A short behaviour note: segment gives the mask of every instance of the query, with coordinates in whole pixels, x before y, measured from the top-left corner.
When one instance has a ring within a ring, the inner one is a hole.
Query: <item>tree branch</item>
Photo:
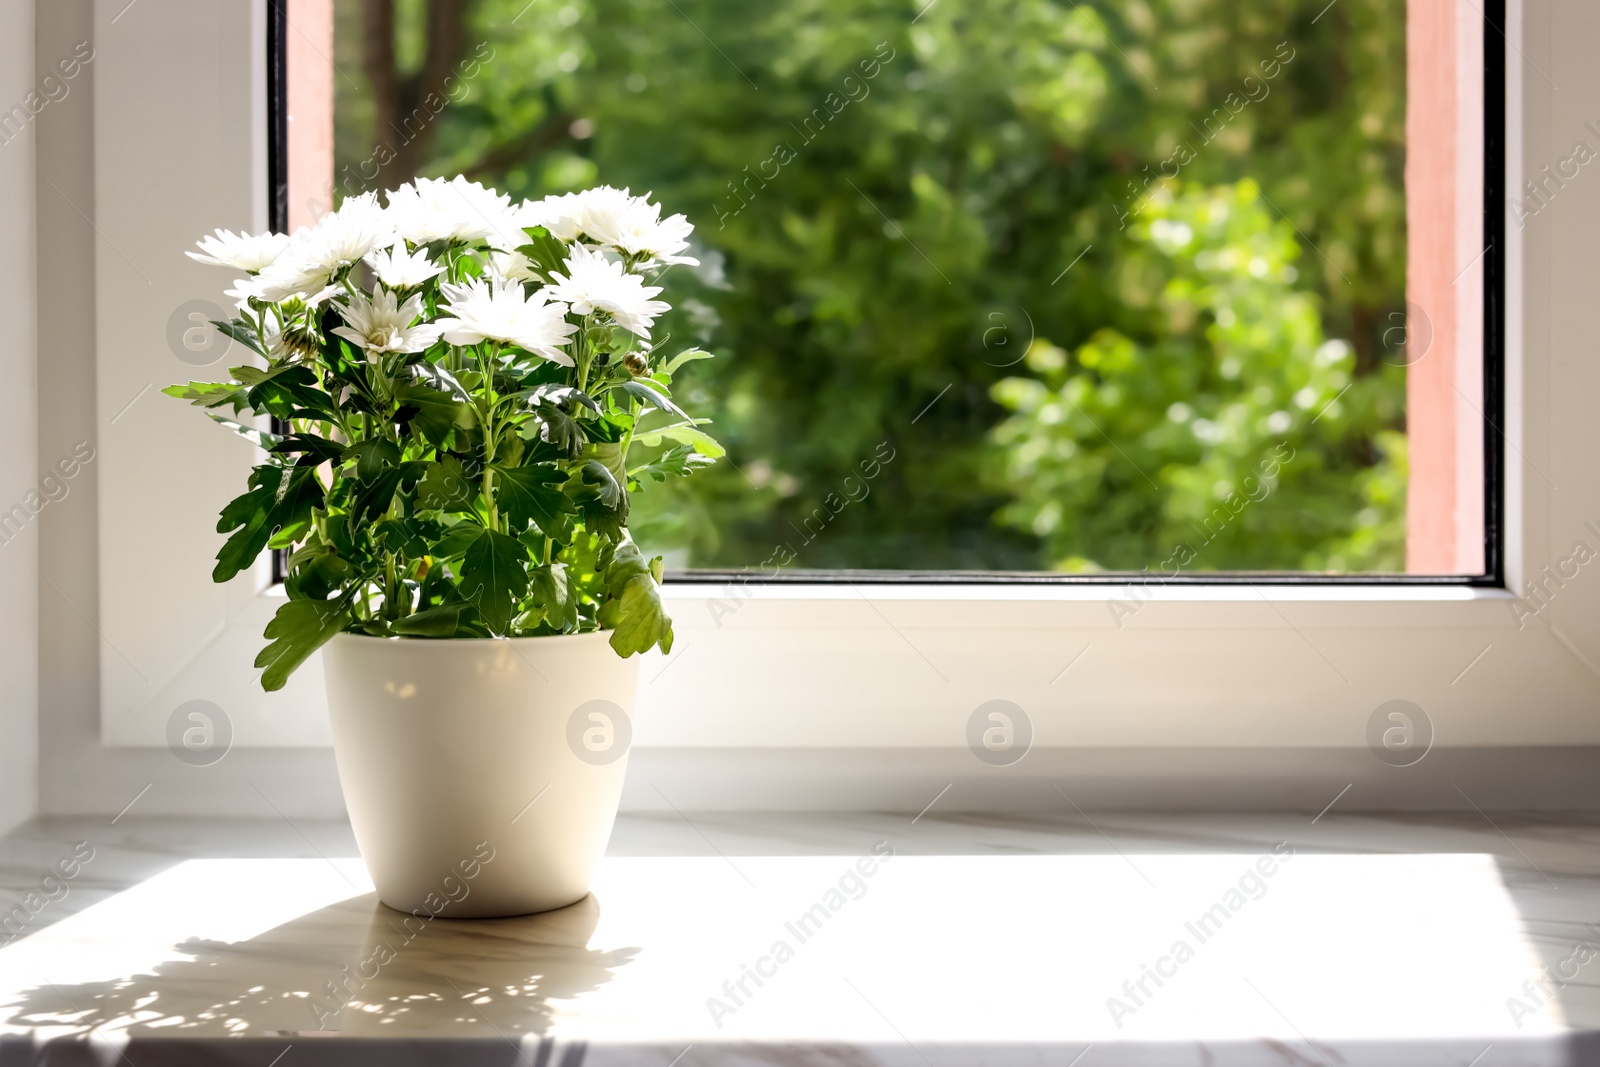
[[[493,149],[467,168],[467,176],[479,180],[498,178],[509,168],[541,152],[572,140],[570,128],[575,116],[564,112],[553,112],[538,124],[520,136]]]
[[[476,0],[431,0],[425,17],[428,43],[424,63],[415,80],[415,98],[413,105],[424,98],[428,92],[442,92],[446,80],[465,58],[468,51],[468,21]]]
[[[394,17],[393,0],[364,0],[362,9],[364,36],[362,47],[363,66],[372,94],[374,109],[374,141],[386,140],[394,128],[400,105],[400,91],[394,53]]]
[[[394,0],[363,0],[364,32],[363,63],[373,97],[375,145],[387,145],[393,153],[385,169],[403,181],[413,178],[425,162],[434,139],[433,123],[439,109],[424,106],[432,93],[445,97],[444,85],[468,54],[470,17],[477,0],[429,0],[423,16],[427,48],[422,68],[410,76],[401,76],[395,53],[395,23]]]

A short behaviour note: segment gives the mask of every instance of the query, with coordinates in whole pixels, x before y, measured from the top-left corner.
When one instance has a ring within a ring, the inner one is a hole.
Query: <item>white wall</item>
[[[0,514],[25,501],[38,482],[36,406],[34,276],[35,223],[34,134],[30,127],[0,146],[0,289],[7,309],[0,321],[0,455]],[[18,535],[0,545],[0,701],[0,832],[34,815],[38,804],[38,672],[37,668],[38,524],[35,519]],[[34,81],[34,17],[32,0],[0,0],[0,25],[7,27],[0,39],[0,117],[26,100]]]
[[[101,743],[99,667],[105,627],[99,616],[98,492],[102,463],[96,458],[71,479],[68,497],[47,507],[36,522],[40,536],[38,600],[39,811],[46,814],[117,813],[137,797],[130,814],[228,815],[267,818],[313,816],[338,817],[343,810],[331,751],[303,749],[234,750],[213,767],[189,767],[165,748],[111,749]],[[105,236],[111,227],[91,225],[95,206],[93,92],[97,67],[137,45],[140,18],[160,8],[111,0],[90,3],[38,0],[37,41],[27,58],[43,70],[88,41],[96,56],[71,83],[67,96],[47,107],[38,119],[39,315],[49,325],[39,365],[38,455],[51,464],[85,440],[98,449],[106,432],[116,433],[133,415],[116,423],[119,411],[96,411],[96,262],[158,278],[188,266],[179,249],[163,249],[147,263],[137,247],[117,248]],[[194,412],[153,389],[137,400],[138,414],[189,420]],[[174,357],[157,384],[187,380],[197,370]],[[140,563],[157,571],[171,562],[156,556]],[[206,151],[207,131],[196,130],[195,152]],[[37,478],[32,450],[32,422],[27,477]],[[0,0],[6,6],[32,6],[34,0]],[[129,517],[119,516],[106,527],[113,531]],[[9,429],[9,418],[0,413],[0,432]],[[35,44],[29,32],[17,47]],[[129,338],[147,347],[151,338]],[[19,66],[0,58],[0,68]],[[11,550],[0,547],[0,564]]]
[[[1240,638],[1215,634],[1159,661],[1177,709],[1203,679],[1215,705],[1184,720],[1082,715],[1088,678],[1101,669],[1102,710],[1125,698],[1125,677],[1088,661],[1074,672],[1076,696],[1054,696],[1057,730],[1110,722],[1118,732],[1045,735],[1037,758],[999,771],[977,762],[962,748],[962,724],[980,696],[963,693],[899,715],[862,718],[850,678],[828,676],[836,698],[806,703],[815,662],[793,657],[767,676],[763,701],[730,709],[722,720],[665,714],[641,725],[627,805],[661,806],[654,782],[682,806],[920,808],[950,782],[942,807],[1058,805],[1051,780],[1072,781],[1074,802],[1090,806],[1179,807],[1194,803],[1319,807],[1355,779],[1388,771],[1362,747],[1365,717],[1382,699],[1414,695],[1400,682],[1417,677],[1418,643],[1396,627],[1381,632],[1380,691],[1347,701],[1345,708],[1275,706],[1261,721],[1242,719],[1235,704],[1261,686],[1263,673],[1325,669],[1302,644],[1311,639],[1339,662],[1363,662],[1342,645],[1371,629],[1340,617],[1308,638],[1265,605],[1244,603],[1264,622],[1248,636],[1251,671],[1186,666],[1214,649],[1217,664]],[[115,814],[139,797],[133,814],[337,816],[342,808],[332,755],[326,748],[238,747],[215,767],[189,767],[162,746],[107,748],[101,736],[100,667],[124,665],[102,636],[120,623],[152,629],[144,604],[133,598],[101,618],[101,536],[122,538],[137,516],[99,513],[99,478],[112,465],[94,461],[33,525],[40,542],[36,581],[30,540],[0,548],[0,683],[0,826],[31,810],[34,714],[29,623],[38,600],[39,811]],[[177,241],[144,248],[124,238],[113,211],[94,229],[97,161],[105,190],[123,188],[111,155],[96,161],[93,89],[97,70],[129,69],[154,38],[148,20],[233,11],[210,0],[71,2],[39,0],[35,61],[43,68],[90,40],[100,56],[38,120],[39,314],[46,327],[40,368],[37,442],[31,417],[32,346],[13,343],[19,319],[0,316],[0,359],[11,360],[0,422],[0,502],[9,505],[35,483],[39,467],[69,453],[79,440],[107,448],[140,419],[194,420],[190,410],[155,393],[131,399],[140,382],[178,381],[194,369],[158,351],[147,376],[97,407],[96,346],[115,361],[127,348],[161,346],[148,316],[101,319],[119,337],[96,336],[96,265],[119,276],[142,301],[146,274],[167,293],[201,291],[171,282],[186,266]],[[1539,632],[1497,646],[1447,704],[1429,706],[1440,722],[1441,751],[1397,783],[1360,781],[1341,806],[1460,807],[1454,782],[1488,807],[1599,807],[1594,718],[1562,719],[1550,691],[1593,680],[1578,655]],[[928,613],[916,605],[818,603],[806,632],[908,672],[927,666],[885,619]],[[1527,49],[1565,86],[1586,84],[1596,30],[1589,0],[1537,4]],[[1525,238],[1545,242],[1559,229],[1572,244],[1562,285],[1593,285],[1591,195],[1574,191]],[[1037,650],[1051,615],[1078,610],[1069,605],[1022,605],[1010,660],[986,665],[987,679],[1034,678],[1041,689],[1057,669]],[[30,277],[27,242],[11,232],[32,198],[9,195],[21,142],[0,151],[0,272],[24,285]],[[1478,678],[1538,639],[1549,662],[1543,683],[1497,698]],[[1594,441],[1570,435],[1556,476],[1575,508],[1595,498]],[[218,50],[195,49],[176,90],[131,120],[172,123],[184,90],[221,81]],[[692,697],[727,685],[718,660],[697,651],[665,677]],[[178,561],[173,537],[158,538],[117,567],[205,569],[209,546]],[[964,655],[952,626],[905,624],[947,670]],[[1462,629],[1459,650],[1429,675],[1443,689],[1489,640]],[[1141,612],[1139,625],[1181,636],[1190,606],[1177,601]],[[1534,122],[1528,158],[1544,161],[1581,118],[1563,115],[1559,130]],[[1567,633],[1586,632],[1587,594],[1577,587],[1554,606]],[[729,647],[756,639],[765,608],[752,602],[727,624]],[[703,605],[681,604],[682,647],[716,634]],[[1600,374],[1587,355],[1598,332],[1584,319],[1563,373]],[[850,750],[756,744],[785,730],[836,739]],[[0,45],[0,84],[27,89],[5,49],[27,48],[33,34],[19,31]],[[218,150],[216,125],[198,119],[185,128],[197,154]],[[943,747],[895,748],[899,726],[925,727]],[[1586,513],[1528,538],[1540,554]],[[180,199],[170,189],[147,195],[138,210],[161,211]],[[248,225],[242,214],[207,218],[205,225]],[[1525,386],[1539,396],[1557,391],[1543,377]],[[157,328],[181,296],[168,295],[154,320]],[[128,463],[160,464],[160,456],[129,452]],[[1596,94],[1561,93],[1575,110]],[[1556,8],[1570,21],[1554,33],[1548,13]],[[1564,292],[1558,307],[1594,307]],[[1529,313],[1543,323],[1553,312],[1542,303]],[[32,0],[0,0],[4,14]],[[1556,262],[1546,244],[1530,259]],[[1600,424],[1585,418],[1583,433],[1600,434]],[[125,396],[137,406],[118,424]],[[1076,645],[1052,651],[1065,664]],[[728,746],[749,735],[751,749]],[[1095,655],[1115,646],[1112,632]]]

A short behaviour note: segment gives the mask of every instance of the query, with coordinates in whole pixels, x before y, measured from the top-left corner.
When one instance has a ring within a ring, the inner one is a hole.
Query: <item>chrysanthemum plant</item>
[[[628,534],[629,493],[712,462],[723,450],[671,397],[672,378],[686,362],[708,356],[696,348],[668,355],[649,337],[656,318],[669,309],[645,279],[681,262],[691,228],[681,215],[660,219],[658,205],[609,187],[512,205],[507,197],[461,178],[411,183],[387,194],[386,206],[365,194],[293,236],[215,234],[190,256],[248,273],[228,295],[238,300],[237,316],[215,326],[262,361],[232,368],[227,383],[192,383],[165,389],[266,450],[244,493],[223,508],[217,531],[229,535],[217,558],[213,579],[227,582],[269,550],[286,550],[286,601],[264,631],[269,643],[256,659],[265,689],[276,690],[319,647],[340,632],[409,639],[523,637],[607,630],[619,655],[670,649],[674,635],[660,598],[661,558],[646,559]],[[267,432],[268,416],[288,432]]]

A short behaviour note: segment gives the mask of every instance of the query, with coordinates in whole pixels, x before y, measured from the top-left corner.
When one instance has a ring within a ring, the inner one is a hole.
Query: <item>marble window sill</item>
[[[1474,1065],[1599,1062],[1600,914],[1600,826],[1591,821],[1468,816],[1095,816],[1073,818],[704,814],[622,817],[591,897],[559,913],[492,921],[411,920],[378,904],[345,825],[227,820],[46,820],[0,840],[0,906],[39,905],[18,937],[0,945],[0,1064],[301,1064],[440,1063],[694,1067],[707,1064],[1046,1065],[1257,1063]],[[41,882],[81,841],[94,851],[66,882]]]

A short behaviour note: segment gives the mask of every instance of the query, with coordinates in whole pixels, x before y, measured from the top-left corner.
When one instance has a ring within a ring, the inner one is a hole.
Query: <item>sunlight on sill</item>
[[[378,905],[359,859],[202,859],[186,861],[0,949],[0,1032],[63,1036],[290,1034],[324,1028],[347,1034],[468,1037],[543,1035],[610,1043],[759,1041],[910,1042],[920,1047],[980,1044],[1280,1040],[1428,1041],[1521,1039],[1564,1033],[1565,1019],[1556,1003],[1514,1022],[1506,1007],[1541,966],[1493,857],[1485,854],[1126,854],[1003,856],[875,856],[869,845],[855,856],[616,857],[604,861],[592,897],[557,913],[493,921],[412,920]]]

